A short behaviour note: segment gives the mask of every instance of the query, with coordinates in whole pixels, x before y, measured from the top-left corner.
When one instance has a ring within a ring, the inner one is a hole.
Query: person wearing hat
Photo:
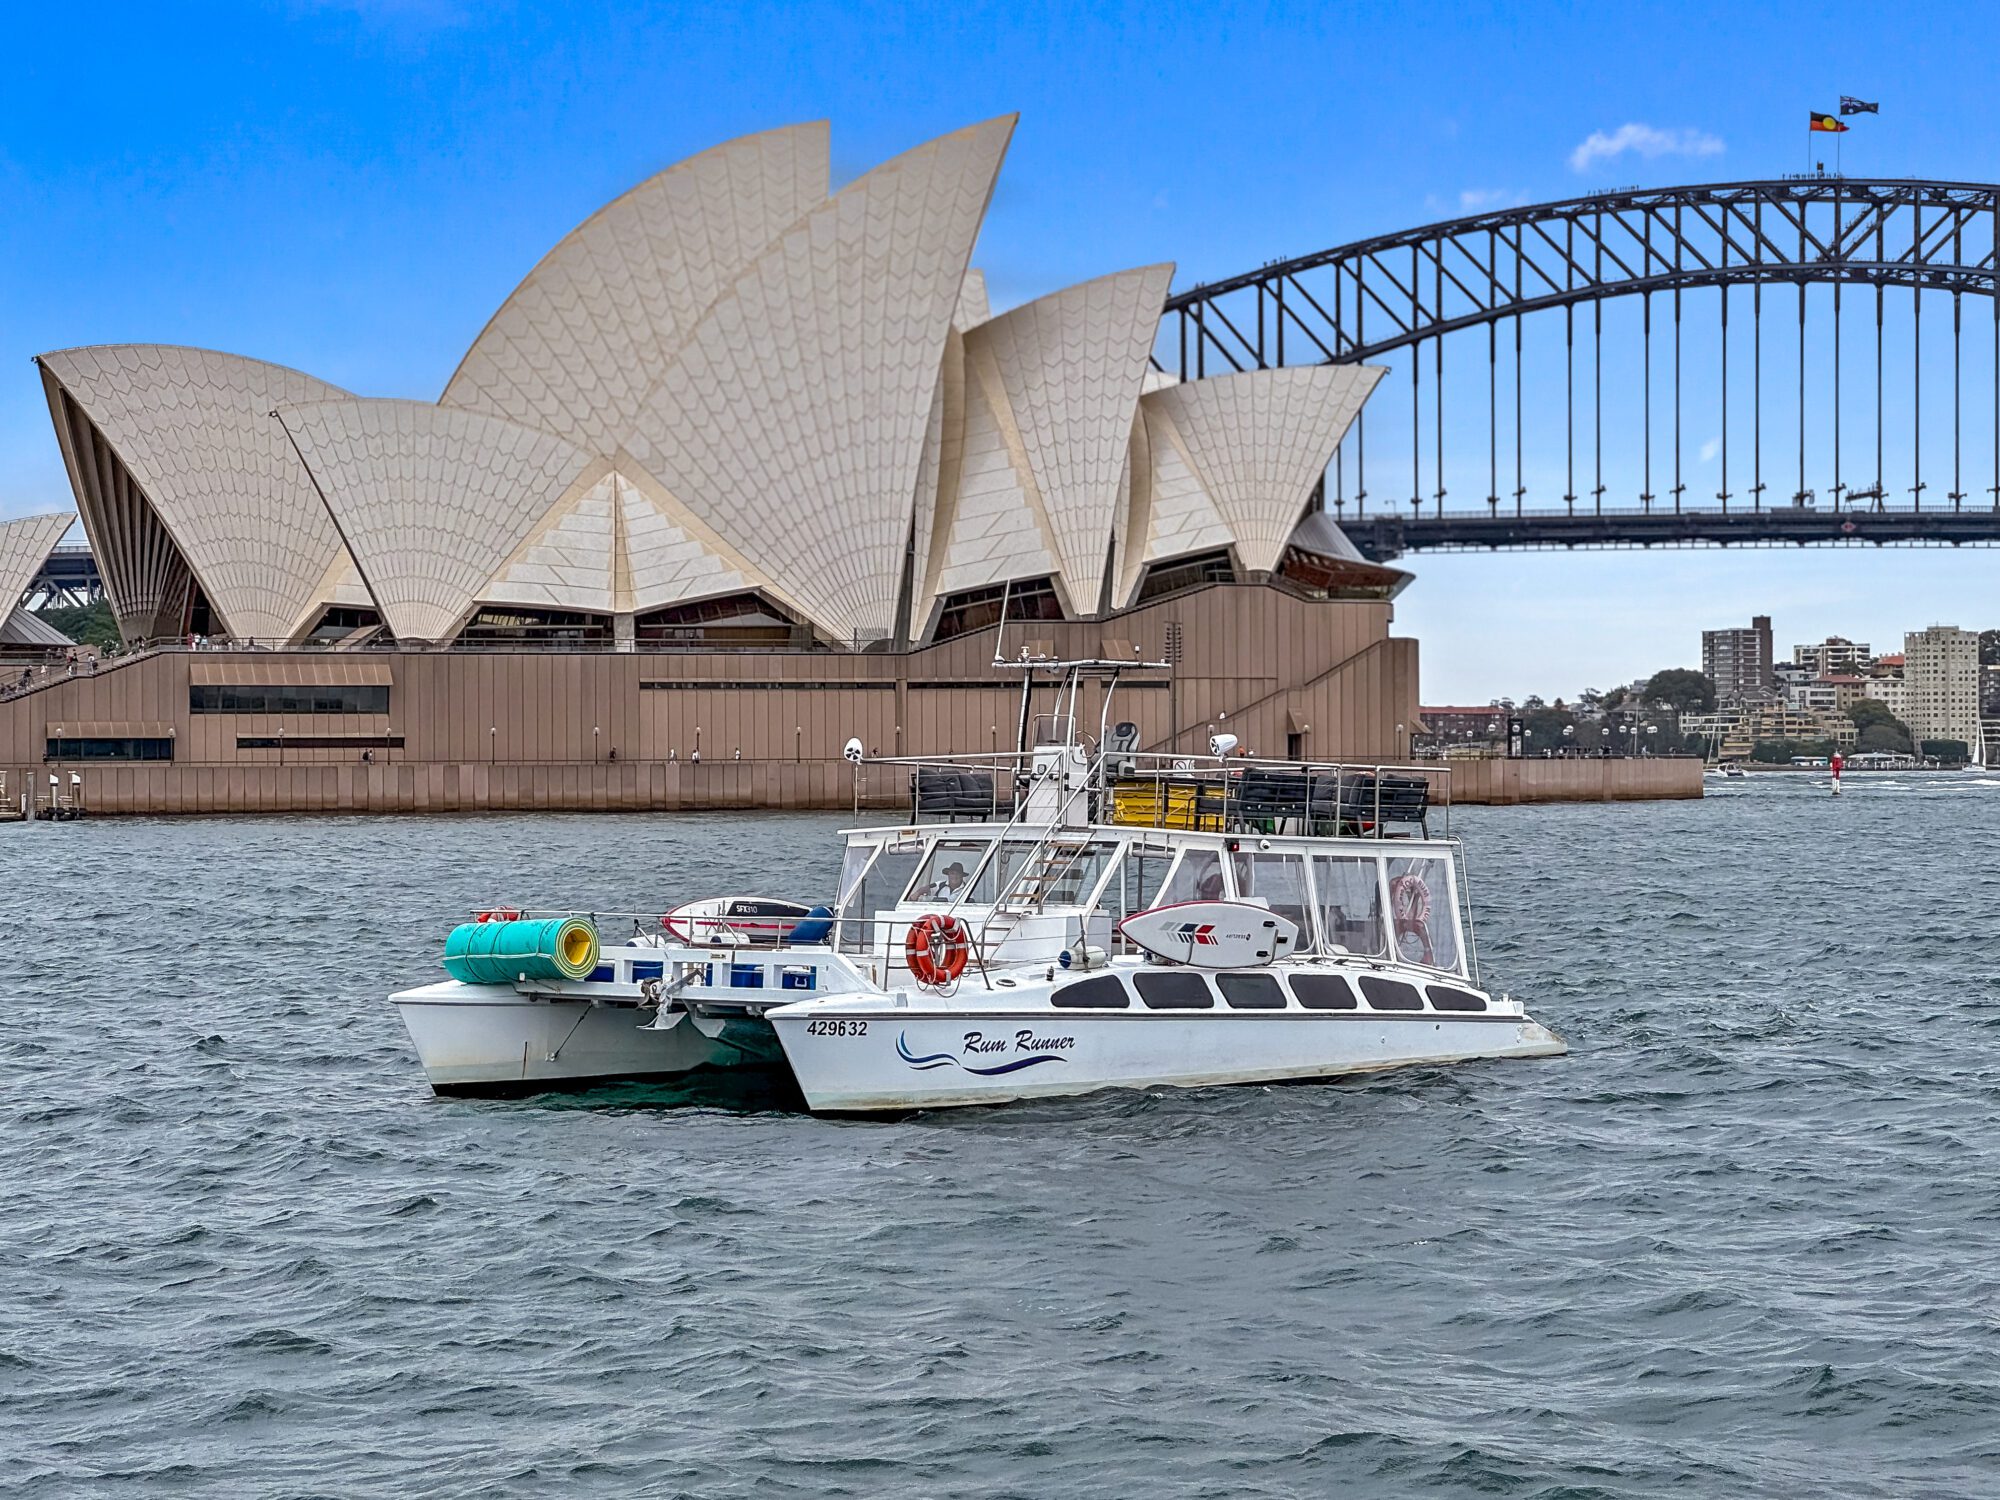
[[[961,862],[954,861],[946,866],[932,890],[932,899],[949,901],[957,899],[963,891],[967,882],[967,871]]]

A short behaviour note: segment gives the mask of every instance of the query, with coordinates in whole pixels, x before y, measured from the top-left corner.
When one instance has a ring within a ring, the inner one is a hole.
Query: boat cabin
[[[1237,899],[1266,907],[1299,926],[1298,954],[1389,958],[1469,978],[1455,844],[1442,840],[1387,840],[1275,834],[1228,834],[1105,826],[1051,831],[1009,823],[864,829],[848,834],[836,908],[835,944],[842,952],[895,965],[908,926],[931,912],[955,916],[967,923],[977,954],[988,964],[1031,963],[1089,949],[1108,955],[1134,951],[1117,938],[1116,927],[1127,915],[1178,902]]]

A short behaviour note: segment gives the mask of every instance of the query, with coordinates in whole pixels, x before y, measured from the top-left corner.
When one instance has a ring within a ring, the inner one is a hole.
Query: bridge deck
[[[1549,550],[1691,546],[1885,545],[2000,546],[2000,510],[1837,510],[1808,507],[1781,507],[1761,510],[1720,510],[1488,513],[1466,511],[1406,517],[1375,515],[1335,517],[1365,558],[1382,563],[1414,551]]]

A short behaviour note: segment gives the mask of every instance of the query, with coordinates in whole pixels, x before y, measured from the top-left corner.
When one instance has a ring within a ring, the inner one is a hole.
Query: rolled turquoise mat
[[[475,922],[457,925],[447,937],[443,966],[455,981],[477,984],[511,984],[519,980],[579,980],[588,978],[598,963],[599,941],[595,926],[584,918],[571,917],[558,919]]]

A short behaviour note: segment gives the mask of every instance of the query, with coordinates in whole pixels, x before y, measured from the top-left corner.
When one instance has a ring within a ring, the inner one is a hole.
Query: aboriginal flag
[[[1813,112],[1810,116],[1809,130],[1813,132],[1842,133],[1849,131],[1850,127],[1833,114],[1821,112]]]

